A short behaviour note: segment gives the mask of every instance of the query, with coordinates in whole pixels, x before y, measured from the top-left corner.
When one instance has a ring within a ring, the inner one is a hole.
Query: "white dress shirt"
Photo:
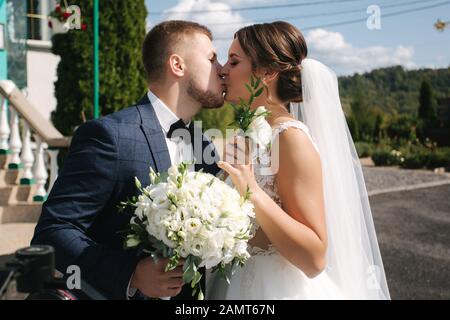
[[[175,164],[179,164],[182,162],[192,162],[194,158],[192,145],[184,143],[181,137],[177,137],[167,138],[167,134],[169,130],[171,125],[179,120],[180,118],[176,116],[174,112],[167,107],[159,98],[150,91],[148,93],[148,97],[153,107],[159,122],[163,130],[172,165]],[[190,166],[190,171],[193,171],[194,166]],[[187,126],[190,124],[188,122]]]
[[[194,157],[192,145],[184,143],[181,137],[176,136],[169,139],[167,136],[171,125],[179,120],[175,113],[171,110],[154,94],[149,89],[148,96],[149,100],[154,109],[157,118],[162,128],[172,164],[179,164],[182,162],[193,162]],[[130,279],[127,291],[127,298],[132,297],[136,292],[136,288],[130,288],[131,278]],[[188,169],[190,171],[194,171],[196,166],[191,165]]]

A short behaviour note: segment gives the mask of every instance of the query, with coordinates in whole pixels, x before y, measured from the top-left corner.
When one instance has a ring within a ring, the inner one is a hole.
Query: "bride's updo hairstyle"
[[[246,55],[251,58],[253,71],[259,68],[265,68],[279,72],[279,76],[276,95],[283,103],[287,104],[290,102],[302,102],[301,70],[300,63],[307,55],[307,46],[304,38],[300,31],[295,27],[287,22],[278,21],[272,23],[256,24],[242,28],[235,33],[234,38],[237,38]]]

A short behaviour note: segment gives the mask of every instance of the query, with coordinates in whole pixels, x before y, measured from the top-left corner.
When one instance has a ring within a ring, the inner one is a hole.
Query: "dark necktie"
[[[183,120],[179,118],[179,120],[171,125],[169,131],[167,132],[167,136],[169,139],[177,137],[182,137],[183,141],[187,144],[191,144],[193,140],[194,128],[192,122],[190,123],[189,127],[187,127]]]

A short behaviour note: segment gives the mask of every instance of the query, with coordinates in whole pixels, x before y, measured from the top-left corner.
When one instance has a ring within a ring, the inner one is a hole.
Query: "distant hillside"
[[[357,97],[359,92],[363,100],[363,108],[370,109],[380,109],[387,114],[391,114],[408,113],[416,116],[419,104],[419,94],[421,83],[423,79],[428,79],[431,84],[435,98],[450,98],[450,68],[444,69],[426,69],[406,71],[400,66],[381,69],[377,69],[361,75],[345,76],[339,78],[340,94],[344,110],[348,113],[351,101]],[[229,106],[213,110],[206,109],[196,116],[197,120],[203,120],[203,129],[216,128],[224,130],[234,117],[233,109]]]
[[[423,69],[407,71],[400,66],[378,69],[361,75],[357,74],[352,76],[343,76],[339,78],[340,93],[344,109],[348,110],[352,97],[355,97],[360,90],[368,107],[377,107],[387,113],[416,113],[419,105],[419,91],[422,79],[427,79],[430,81],[434,94],[436,98],[445,98],[450,97],[450,68],[442,69]]]

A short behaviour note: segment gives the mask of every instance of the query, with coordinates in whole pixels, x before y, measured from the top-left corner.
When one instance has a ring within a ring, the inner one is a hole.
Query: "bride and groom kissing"
[[[191,288],[184,284],[182,265],[165,273],[166,259],[157,260],[122,248],[123,238],[118,234],[130,221],[131,213],[118,213],[118,203],[138,194],[133,182],[136,176],[145,186],[149,184],[149,167],[156,172],[164,172],[173,164],[196,161],[190,169],[218,175],[225,171],[240,195],[250,191],[250,199],[255,208],[255,235],[249,242],[250,259],[231,276],[229,283],[203,269],[202,282],[207,299],[389,299],[389,293],[361,170],[340,104],[336,75],[319,61],[307,58],[307,45],[300,31],[286,22],[252,25],[238,30],[230,47],[226,64],[220,66],[212,42],[212,34],[204,25],[186,21],[165,21],[150,29],[143,43],[142,57],[147,76],[149,90],[136,105],[82,125],[76,131],[63,166],[43,208],[31,244],[46,244],[55,247],[56,268],[62,272],[70,265],[78,265],[84,280],[109,299],[145,299],[170,296],[174,299],[192,299]],[[265,89],[253,102],[251,107],[265,106],[270,112],[267,121],[272,128],[279,164],[276,172],[262,174],[257,163],[241,164],[231,160],[238,147],[236,140],[226,146],[225,151],[217,151],[211,141],[198,130],[192,119],[202,109],[220,108],[226,102],[237,103],[248,96],[245,85],[253,75],[261,79]],[[193,145],[186,137],[201,138],[200,153]],[[183,140],[175,132],[188,132]]]

